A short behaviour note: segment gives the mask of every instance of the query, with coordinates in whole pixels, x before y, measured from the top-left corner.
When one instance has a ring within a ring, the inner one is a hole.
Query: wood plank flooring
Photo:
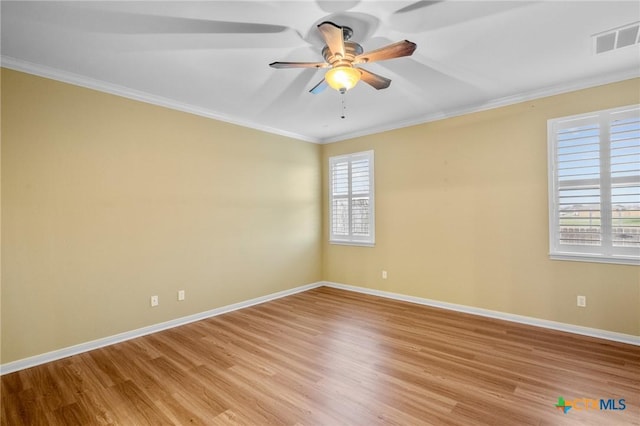
[[[1,380],[1,425],[190,425],[267,424],[300,425],[640,425],[640,347],[595,339],[323,287],[3,376]],[[581,398],[602,399],[625,399],[625,410],[586,409]],[[566,413],[555,407],[559,397],[578,403]]]

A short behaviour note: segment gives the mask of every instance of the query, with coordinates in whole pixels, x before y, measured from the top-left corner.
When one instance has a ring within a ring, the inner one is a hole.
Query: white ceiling
[[[8,67],[308,141],[328,142],[400,127],[552,94],[640,76],[640,53],[638,44],[598,55],[593,52],[592,35],[640,21],[640,1],[314,1],[235,1],[189,1],[63,2],[1,1],[2,65]],[[413,56],[365,65],[368,70],[392,79],[391,87],[378,91],[361,82],[344,96],[347,118],[341,119],[341,94],[330,89],[316,95],[307,92],[323,78],[324,69],[271,69],[268,64],[275,61],[320,61],[323,43],[315,26],[326,20],[353,28],[353,39],[368,51],[405,38],[418,44]]]

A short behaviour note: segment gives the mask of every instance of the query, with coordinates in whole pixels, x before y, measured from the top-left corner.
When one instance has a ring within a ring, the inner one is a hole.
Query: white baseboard
[[[396,293],[331,282],[324,281],[309,284],[203,312],[107,337],[15,361],[0,365],[0,375],[6,374],[32,367],[135,338],[237,310],[319,287],[324,286],[397,300],[498,319],[598,338],[640,346],[640,336],[630,335],[529,317],[484,309],[475,307],[444,302]]]
[[[6,374],[21,370],[89,351],[149,334],[183,325],[266,302],[322,286],[322,281],[305,285],[259,297],[199,313],[137,329],[65,348],[7,363],[0,365],[0,375]]]
[[[640,346],[640,336],[631,335],[552,321],[491,310],[469,306],[450,303],[429,299],[355,286],[325,281],[320,284],[325,286],[360,293],[440,308],[471,314],[550,329],[598,338]]]

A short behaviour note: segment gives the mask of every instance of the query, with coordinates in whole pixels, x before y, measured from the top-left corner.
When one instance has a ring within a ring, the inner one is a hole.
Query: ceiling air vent
[[[595,54],[599,54],[622,48],[640,43],[640,22],[635,22],[635,23],[597,34],[593,36],[594,43],[593,43]]]

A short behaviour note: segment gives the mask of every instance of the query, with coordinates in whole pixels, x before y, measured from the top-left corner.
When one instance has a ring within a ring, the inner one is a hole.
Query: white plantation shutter
[[[609,133],[610,146],[611,202],[612,247],[628,247],[636,250],[631,252],[640,256],[640,107],[633,110],[622,110],[611,114]]]
[[[640,260],[640,106],[633,106],[556,119],[549,121],[549,141],[550,253],[552,258],[638,264]]]
[[[371,245],[375,243],[374,230],[374,205],[373,150],[329,158],[330,218],[330,241],[336,243]]]
[[[560,245],[600,245],[602,239],[601,216],[600,163],[600,131],[597,116],[591,116],[581,120],[564,122],[559,125],[556,134],[556,175],[558,216],[556,220],[562,232],[558,236]],[[564,125],[571,125],[566,129]]]

